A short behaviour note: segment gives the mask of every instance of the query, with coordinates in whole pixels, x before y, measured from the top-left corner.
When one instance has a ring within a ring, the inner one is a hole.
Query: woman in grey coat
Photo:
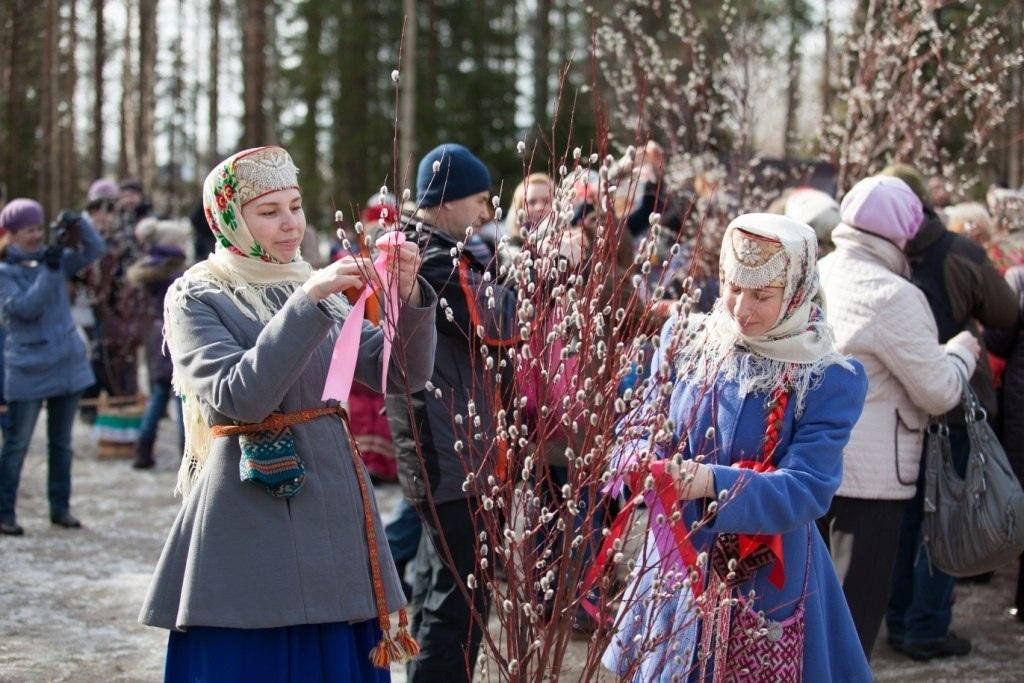
[[[204,187],[205,214],[217,240],[217,251],[185,273],[169,290],[165,303],[167,343],[173,363],[174,384],[185,404],[186,448],[178,484],[185,499],[165,545],[140,617],[144,623],[170,630],[165,680],[388,680],[387,660],[416,650],[404,631],[404,611],[394,640],[388,635],[388,614],[404,607],[404,596],[387,547],[377,545],[384,535],[365,468],[352,448],[346,422],[322,398],[335,343],[350,306],[338,292],[367,285],[373,265],[363,258],[347,257],[315,272],[297,253],[306,227],[295,168],[287,152],[276,146],[235,153],[210,172]],[[431,373],[435,343],[434,292],[416,276],[419,250],[407,243],[388,250],[403,305],[398,313],[387,390],[398,393],[421,390]],[[357,344],[337,351],[356,355],[355,379],[379,391],[386,343],[381,329],[363,324]]]

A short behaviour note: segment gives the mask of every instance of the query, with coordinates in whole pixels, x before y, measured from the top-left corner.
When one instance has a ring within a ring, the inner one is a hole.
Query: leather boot
[[[149,469],[155,466],[155,461],[153,456],[154,438],[146,438],[140,437],[137,442],[135,458],[132,467],[136,469]]]

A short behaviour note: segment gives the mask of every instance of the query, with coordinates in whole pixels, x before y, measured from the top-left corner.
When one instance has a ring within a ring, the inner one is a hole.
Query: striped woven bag
[[[296,450],[294,438],[289,426],[281,429],[260,431],[238,435],[241,454],[239,465],[239,473],[242,481],[252,481],[265,487],[269,493],[277,497],[292,497],[302,488],[305,477],[304,465]]]

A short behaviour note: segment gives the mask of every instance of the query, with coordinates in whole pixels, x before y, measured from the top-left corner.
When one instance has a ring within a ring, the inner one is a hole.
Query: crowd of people
[[[180,506],[139,618],[169,632],[166,680],[220,680],[226,671],[244,680],[387,680],[389,663],[407,657],[409,681],[472,678],[492,597],[485,588],[466,584],[481,562],[475,518],[489,481],[503,476],[498,424],[512,397],[486,389],[514,365],[483,363],[480,349],[521,349],[577,373],[589,362],[578,349],[538,345],[566,311],[558,306],[526,336],[518,312],[531,270],[520,265],[540,227],[561,225],[559,238],[545,243],[569,271],[620,278],[607,291],[636,302],[661,336],[649,366],[620,379],[623,392],[644,377],[650,390],[621,418],[604,496],[624,504],[638,468],[670,486],[692,546],[711,568],[693,581],[694,559],[663,540],[665,516],[652,517],[616,614],[576,615],[580,628],[613,628],[603,664],[630,681],[702,679],[741,669],[757,680],[871,680],[869,661],[884,622],[889,646],[916,661],[969,654],[971,641],[951,628],[955,579],[934,567],[923,549],[924,461],[931,417],[945,419],[955,467],[963,474],[971,448],[960,400],[968,380],[1023,477],[1024,418],[1016,404],[1024,391],[1024,194],[995,187],[983,202],[952,204],[945,183],[899,163],[861,180],[837,199],[821,188],[789,188],[763,213],[751,213],[721,187],[717,170],[697,174],[688,193],[665,190],[666,156],[655,143],[621,161],[615,173],[635,191],[613,203],[593,191],[592,176],[568,189],[572,211],[556,217],[565,183],[540,172],[526,175],[501,213],[487,166],[465,146],[445,142],[422,156],[413,193],[400,199],[382,190],[324,248],[306,223],[296,168],[286,150],[271,146],[237,152],[210,170],[193,223],[155,218],[137,182],[99,179],[90,186],[82,213],[62,213],[47,229],[42,205],[29,198],[14,199],[0,210],[0,307],[3,341],[3,449],[0,455],[0,535],[22,535],[15,512],[20,472],[42,405],[47,405],[50,521],[64,528],[81,526],[70,510],[73,420],[95,418],[99,396],[148,396],[133,450],[135,468],[153,468],[158,422],[171,413],[178,431]],[[541,458],[560,487],[574,465],[558,455],[574,445],[572,431],[553,429]],[[388,524],[380,520],[371,485],[398,480],[405,498]],[[501,382],[526,394],[520,406],[538,413],[540,374]],[[620,225],[608,263],[595,269],[595,247],[608,225]],[[1012,617],[1024,621],[1023,571],[1016,596],[1005,596]],[[671,429],[655,441],[653,417],[661,409]],[[693,294],[694,311],[685,317],[673,303]],[[549,421],[553,425],[574,411],[567,400]],[[597,542],[585,541],[585,563],[598,556]],[[642,270],[636,255],[657,240]],[[495,447],[464,449],[471,438]]]

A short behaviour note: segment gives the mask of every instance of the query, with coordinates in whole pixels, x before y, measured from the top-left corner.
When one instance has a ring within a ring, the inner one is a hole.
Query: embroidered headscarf
[[[197,292],[212,291],[227,296],[247,318],[266,324],[288,299],[312,274],[313,268],[298,254],[290,263],[280,263],[254,239],[242,215],[243,206],[270,193],[289,188],[298,188],[297,169],[287,151],[278,146],[265,146],[237,152],[218,164],[207,176],[203,189],[204,214],[216,239],[215,251],[206,259],[192,266],[182,277],[183,282],[171,288],[165,301],[165,337],[171,345],[185,333],[173,323],[175,316],[169,314],[169,309],[182,307],[185,297]],[[176,372],[173,381],[176,392],[182,396],[186,441],[176,492],[186,495],[203,467],[211,439],[209,427],[200,409],[196,393]],[[335,295],[325,299],[320,303],[340,321],[349,307],[342,297]]]
[[[809,226],[779,215],[762,213],[740,215],[728,225],[723,240],[720,261],[720,272],[723,283],[754,289],[770,286],[782,287],[783,299],[778,318],[765,334],[754,337],[745,335],[720,298],[709,315],[695,319],[687,326],[694,332],[682,342],[679,364],[709,380],[718,372],[726,379],[739,381],[741,394],[760,392],[768,393],[777,388],[787,387],[793,392],[797,413],[802,412],[807,392],[819,383],[824,370],[832,364],[850,365],[836,347],[833,333],[817,300],[819,285],[816,264],[817,244],[815,234]]]

